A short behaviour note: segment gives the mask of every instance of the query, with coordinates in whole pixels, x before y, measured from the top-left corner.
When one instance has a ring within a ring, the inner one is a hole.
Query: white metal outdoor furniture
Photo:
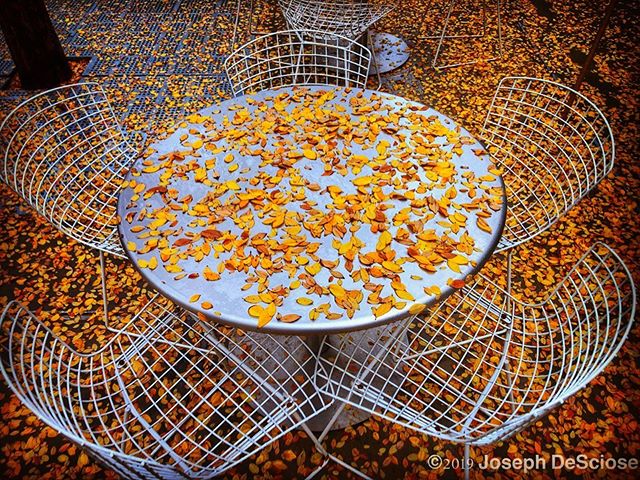
[[[316,32],[308,30],[290,30],[271,33],[258,37],[237,49],[228,56],[224,64],[234,95],[238,96],[247,93],[290,85],[311,85],[315,84],[343,86],[366,87],[371,56],[369,49],[352,40],[335,34],[320,35]]]
[[[545,231],[605,176],[613,165],[614,147],[610,127],[598,109],[583,96],[550,81],[510,77],[500,82],[483,129],[486,148],[449,118],[416,102],[365,89],[367,67],[357,62],[356,76],[347,65],[354,57],[326,53],[327,38],[281,31],[250,43],[230,56],[225,66],[237,97],[192,115],[127,170],[114,215],[124,252],[149,284],[167,298],[155,297],[96,351],[81,353],[17,302],[10,304],[1,318],[8,344],[0,366],[11,388],[39,417],[123,475],[134,478],[212,478],[294,428],[303,428],[322,454],[358,474],[321,444],[330,429],[354,422],[342,412],[345,404],[441,438],[464,443],[466,448],[506,438],[570,397],[607,366],[626,338],[635,314],[636,292],[627,268],[613,251],[600,243],[587,252],[543,302],[528,305],[512,288],[511,256],[507,257],[506,287],[482,275],[469,282],[495,250],[507,250]],[[351,53],[356,43],[339,39],[334,45]],[[270,49],[268,37],[281,36],[283,49]]]
[[[609,123],[599,108],[585,96],[567,87],[552,81],[527,77],[505,77],[499,83],[480,134],[497,166],[501,169],[507,192],[508,214],[505,229],[497,250],[505,250],[527,241],[546,230],[592,190],[612,169],[615,157],[615,143]]]
[[[431,67],[441,69],[474,64],[482,61],[486,62],[493,61],[503,56],[501,5],[501,0],[495,0],[496,29],[497,51],[496,55],[483,58],[470,51],[468,55],[474,58],[470,60],[456,61],[443,65],[438,65],[438,61],[442,51],[444,43],[446,39],[468,39],[469,44],[480,38],[483,39],[489,38],[488,31],[487,13],[489,8],[486,0],[480,0],[481,5],[480,9],[481,11],[482,31],[478,33],[450,33],[452,27],[450,24],[453,15],[453,22],[459,21],[453,13],[454,9],[460,4],[459,0],[448,0],[443,24],[439,33],[434,35],[429,35],[422,38],[434,39],[438,39],[438,42]],[[476,13],[474,6],[468,6],[469,11]],[[462,26],[454,23],[453,27],[458,29]]]
[[[388,14],[396,6],[390,2],[371,2],[364,0],[278,0],[284,17],[291,28],[297,30],[313,30],[322,35],[328,35],[335,34],[353,39],[358,39],[378,20]]]
[[[119,200],[120,232],[129,257],[148,283],[178,304],[193,312],[204,323],[225,324],[251,331],[304,337],[310,350],[323,357],[319,347],[324,335],[358,329],[357,338],[375,337],[388,321],[407,317],[455,290],[456,282],[479,269],[498,243],[506,210],[501,178],[490,173],[492,166],[482,148],[464,129],[434,110],[398,97],[363,89],[316,85],[281,87],[239,97],[201,111],[187,119],[184,125],[152,145],[153,153],[134,164]],[[317,446],[329,429],[350,424],[355,419],[332,408],[306,422],[311,431],[326,431],[316,438]],[[469,257],[457,265],[438,255],[421,258],[419,247],[442,238],[438,252],[458,261],[455,244]],[[426,281],[440,287],[424,291]],[[416,254],[423,268],[409,258]],[[401,165],[391,158],[406,159]],[[393,263],[403,258],[401,268]]]
[[[333,369],[328,375],[351,388],[335,389],[337,397],[357,406],[434,435],[467,444],[479,444],[502,439],[519,426],[525,425],[583,386],[607,365],[626,337],[635,309],[635,290],[628,270],[616,255],[603,245],[591,250],[541,305],[527,305],[511,289],[511,249],[545,231],[592,189],[612,168],[615,155],[614,141],[609,124],[599,109],[582,95],[557,83],[525,77],[507,77],[500,82],[485,122],[482,136],[505,181],[508,207],[506,225],[497,250],[508,250],[505,291],[483,274],[422,318],[396,325],[380,334],[398,341],[381,347],[376,339],[361,340],[348,335],[325,342],[324,348],[334,352],[329,358],[344,358],[341,362],[327,362]],[[514,377],[514,383],[505,389],[505,378]],[[381,355],[386,346],[393,347],[390,356]],[[556,339],[568,329],[567,338]],[[527,352],[541,353],[530,359]],[[557,385],[556,376],[567,383]],[[529,396],[541,396],[535,403]]]
[[[315,35],[324,36],[336,34],[358,41],[366,34],[366,43],[372,53],[372,62],[369,74],[377,75],[379,84],[381,83],[380,74],[396,69],[406,62],[409,57],[408,47],[402,39],[387,33],[373,33],[369,30],[372,25],[395,8],[395,4],[388,2],[372,2],[364,0],[333,0],[329,1],[309,0],[278,0],[284,17],[291,28],[316,31]]]
[[[134,164],[118,200],[119,233],[128,257],[151,286],[204,320],[233,325],[242,329],[289,335],[328,334],[376,327],[409,315],[412,304],[430,305],[455,290],[456,282],[478,271],[498,244],[506,212],[503,185],[481,144],[455,122],[433,109],[393,95],[355,88],[314,85],[281,87],[231,99],[198,112],[168,136],[151,145],[151,153]],[[336,278],[343,289],[366,292],[365,285],[380,284],[373,301],[403,289],[411,298],[377,315],[362,295],[357,304],[339,302],[328,289]],[[276,300],[277,311],[262,323],[250,307],[269,304],[268,298]],[[418,253],[433,242],[442,242],[434,253]],[[383,242],[380,255],[372,253],[384,231]],[[276,313],[296,315],[300,318],[278,320]],[[466,258],[450,262],[459,248]],[[325,302],[329,304],[316,317],[314,309]],[[440,287],[425,293],[426,282]]]
[[[77,443],[94,457],[128,479],[198,479],[213,478],[291,430],[304,425],[304,421],[329,405],[311,383],[316,358],[301,339],[290,337],[255,338],[250,334],[233,334],[233,329],[199,322],[165,299],[156,296],[128,321],[122,331],[103,344],[99,342],[80,352],[53,331],[51,325],[40,320],[19,303],[11,301],[0,318],[5,339],[0,365],[4,378],[18,398],[40,419],[55,430]]]
[[[636,293],[630,272],[619,257],[607,245],[597,244],[580,259],[567,276],[548,292],[543,302],[527,303],[511,290],[509,278],[506,290],[483,277],[471,287],[465,287],[422,317],[403,324],[394,324],[381,334],[382,340],[370,337],[364,342],[346,333],[339,342],[324,341],[323,348],[329,352],[320,360],[329,374],[319,369],[320,384],[325,382],[337,398],[350,404],[429,435],[464,444],[467,475],[469,464],[469,445],[481,445],[505,439],[544,415],[581,389],[609,364],[627,337],[635,315]]]
[[[0,165],[0,178],[22,197],[26,202],[62,232],[77,241],[99,251],[100,258],[105,320],[107,315],[107,307],[104,253],[125,257],[116,233],[117,222],[116,209],[117,196],[125,176],[136,155],[136,150],[130,145],[126,134],[119,125],[112,108],[101,87],[95,83],[81,83],[57,88],[40,93],[24,101],[9,113],[0,126],[0,139],[3,143],[2,165]]]
[[[0,126],[0,133],[5,141],[2,165],[0,169],[1,178],[29,204],[61,231],[79,242],[101,251],[124,256],[116,234],[116,198],[123,179],[136,155],[136,151],[128,142],[128,137],[121,128],[101,87],[94,83],[82,83],[57,88],[37,94],[18,105],[4,120]]]

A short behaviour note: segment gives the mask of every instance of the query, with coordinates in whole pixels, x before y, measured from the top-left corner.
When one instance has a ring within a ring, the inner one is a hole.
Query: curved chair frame
[[[311,384],[316,358],[302,340],[295,337],[252,338],[250,334],[215,325],[205,325],[157,295],[128,322],[124,329],[96,351],[81,353],[18,302],[10,302],[0,318],[6,338],[0,369],[11,389],[36,416],[57,431],[86,448],[88,452],[125,477],[138,479],[211,478],[230,468],[294,428],[304,426],[304,421],[327,408],[329,403]]]
[[[271,33],[257,38],[242,46],[228,56],[224,64],[234,95],[238,96],[251,92],[293,85],[328,85],[358,87],[365,88],[371,59],[371,52],[365,47],[353,40],[337,35],[322,35],[318,32],[307,30],[291,30]]]
[[[126,134],[119,125],[112,108],[102,88],[97,83],[81,83],[55,88],[38,94],[26,100],[13,109],[0,125],[0,133],[7,138],[0,177],[30,205],[62,232],[79,242],[104,252],[125,257],[116,233],[117,221],[116,205],[119,189],[136,155],[136,150],[131,147]]]
[[[79,83],[47,90],[27,99],[12,110],[0,125],[0,139],[4,139],[3,163],[0,167],[0,179],[6,183],[43,217],[64,234],[81,243],[99,251],[104,315],[108,323],[108,309],[104,252],[126,258],[117,234],[117,196],[127,173],[136,156],[136,151],[129,143],[127,135],[122,129],[102,88],[97,83]]]
[[[499,84],[486,117],[481,135],[494,161],[502,173],[506,189],[508,210],[505,228],[497,250],[505,250],[525,242],[545,231],[591,191],[612,169],[615,157],[615,143],[610,126],[601,110],[585,96],[570,88],[551,81],[527,77],[505,77]]]
[[[388,327],[383,345],[353,341],[354,337],[345,334],[335,345],[325,341],[323,348],[339,361],[325,362],[327,377],[319,370],[319,385],[323,380],[333,385],[335,398],[423,433],[464,444],[467,457],[469,445],[482,445],[508,438],[554,408],[583,388],[611,362],[627,337],[635,317],[636,293],[630,272],[618,255],[606,245],[597,244],[584,255],[564,278],[540,303],[525,303],[512,294],[509,280],[506,290],[483,277],[472,286],[463,288],[433,310],[408,322],[394,324]]]
[[[315,0],[278,0],[284,17],[292,30],[312,30],[325,35],[335,34],[353,39],[359,38],[366,32],[368,28],[395,8],[394,4],[388,2],[373,4],[367,1],[349,0],[333,0],[329,1]]]

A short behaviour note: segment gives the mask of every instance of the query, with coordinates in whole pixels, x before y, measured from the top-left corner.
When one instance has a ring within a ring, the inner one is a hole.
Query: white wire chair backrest
[[[509,301],[513,309],[511,318],[513,329],[506,353],[505,364],[494,386],[486,387],[487,397],[485,407],[506,396],[507,400],[501,407],[502,414],[495,416],[505,423],[484,435],[483,441],[490,441],[492,437],[502,438],[520,429],[534,418],[540,417],[583,388],[606,368],[618,352],[628,336],[634,321],[637,301],[636,290],[630,271],[617,253],[605,244],[596,243],[578,262],[542,302],[531,304],[510,296]]]
[[[551,81],[525,77],[507,77],[502,79],[495,93],[484,124],[482,136],[494,160],[502,170],[507,192],[508,212],[506,224],[498,249],[503,250],[527,241],[550,227],[603,179],[612,169],[615,156],[615,143],[608,121],[594,103],[573,89]]]
[[[18,105],[4,120],[0,126],[0,137],[4,143],[3,163],[0,167],[0,177],[31,206],[65,234],[86,245],[123,256],[122,249],[116,235],[117,218],[116,213],[117,194],[136,154],[119,124],[102,88],[97,83],[80,83],[56,88],[37,94]]]
[[[494,283],[483,278],[480,282],[458,291],[435,309],[401,326],[386,358],[371,360],[371,345],[348,345],[346,341],[336,347],[324,345],[333,356],[343,356],[341,372],[328,370],[328,379],[351,374],[355,387],[350,391],[337,391],[338,397],[356,406],[379,414],[393,422],[454,442],[485,444],[504,439],[523,428],[584,387],[610,363],[628,336],[635,316],[636,292],[630,272],[615,252],[605,245],[596,243],[541,303],[529,304],[514,297]],[[363,351],[359,358],[369,358],[366,362],[359,361],[354,352]]]
[[[272,341],[268,347],[232,334],[233,329],[202,324],[169,302],[154,299],[129,323],[128,327],[94,352],[80,353],[19,302],[11,302],[0,317],[5,346],[0,355],[0,369],[11,389],[34,414],[57,431],[84,447],[128,478],[211,478],[230,468],[294,428],[329,405],[312,386],[309,374],[314,357],[300,338],[296,342]],[[287,357],[287,363],[275,361],[273,357]]]
[[[333,0],[329,1],[315,0],[279,0],[279,4],[283,14],[290,28],[301,30],[316,30],[320,35],[331,34],[338,34],[355,40],[366,32],[368,28],[396,7],[392,2],[373,2],[366,0]]]
[[[237,96],[252,92],[294,85],[328,85],[365,88],[371,60],[371,53],[367,48],[352,40],[336,35],[319,36],[318,32],[291,30],[271,33],[252,40],[229,55],[224,64],[234,95]]]

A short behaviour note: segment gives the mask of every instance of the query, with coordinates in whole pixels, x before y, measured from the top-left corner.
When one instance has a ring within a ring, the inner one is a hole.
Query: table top
[[[189,116],[154,143],[134,165],[119,196],[120,236],[126,251],[145,279],[161,293],[205,319],[243,328],[287,334],[326,334],[374,327],[418,312],[463,286],[465,277],[476,272],[494,251],[504,226],[506,207],[503,182],[482,145],[446,116],[422,105],[391,95],[369,90],[317,86],[280,88],[232,99]]]

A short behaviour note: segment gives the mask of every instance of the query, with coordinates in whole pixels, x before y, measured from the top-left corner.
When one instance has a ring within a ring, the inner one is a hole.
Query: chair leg
[[[464,476],[465,480],[469,480],[470,474],[470,467],[469,463],[470,455],[470,448],[469,444],[465,444],[464,447]]]
[[[512,257],[513,249],[509,249],[507,253],[507,283],[506,288],[508,293],[511,294],[512,290]],[[508,398],[512,405],[515,405],[513,394],[513,380],[511,375],[509,363],[508,352],[507,353],[507,358],[505,359],[506,375],[509,386]],[[511,309],[511,301],[509,301],[506,308]]]
[[[483,33],[478,35],[446,35],[450,18],[455,0],[451,0],[448,6],[447,14],[445,20],[444,25],[439,36],[427,37],[425,38],[439,38],[439,40],[432,63],[433,69],[441,69],[474,64],[483,61],[478,59],[438,66],[437,64],[441,51],[443,43],[446,38],[476,38],[486,36],[486,12],[487,8],[485,2],[483,2]],[[502,39],[501,0],[496,0],[497,27],[498,45],[498,50],[497,55],[485,59],[486,62],[493,61],[502,57],[503,51]]]
[[[382,82],[376,55],[370,30],[367,30],[367,45],[371,52],[374,65],[375,66],[378,83],[376,90],[380,90],[381,86],[382,86]]]
[[[437,68],[437,62],[447,30],[450,18],[455,1],[451,0],[449,3],[445,20],[441,33],[437,47],[432,63],[432,68]]]
[[[322,443],[324,439],[346,406],[346,402],[342,402],[339,408],[335,412],[333,416],[321,434],[317,437],[305,424],[301,424],[303,429],[312,441],[320,453],[325,456],[325,461],[309,475],[307,476],[305,480],[310,480],[313,478],[331,461],[335,462],[365,480],[373,480],[372,478],[361,472],[334,455],[328,452],[324,447]]]
[[[103,305],[103,312],[105,324],[108,328],[109,324],[108,313],[108,303],[106,283],[106,274],[104,252],[100,249],[99,255],[100,263],[101,285],[102,289]]]
[[[366,475],[327,451],[323,445],[323,441],[346,407],[346,402],[341,402],[326,425],[323,431],[317,436],[306,424],[302,424],[301,427],[314,444],[316,448],[325,458],[322,464],[309,474],[305,480],[311,480],[317,476],[331,460],[332,461],[342,466],[356,475],[366,480],[374,480]],[[314,343],[310,347],[315,351],[318,358],[321,354],[321,349],[326,338],[310,340]],[[333,400],[337,402],[339,400]]]

